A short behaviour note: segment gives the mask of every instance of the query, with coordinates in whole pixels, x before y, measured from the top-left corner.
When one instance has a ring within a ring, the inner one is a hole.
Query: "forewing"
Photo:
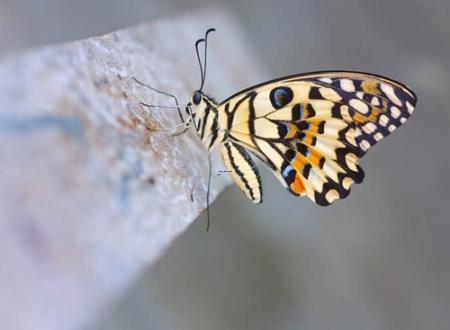
[[[282,183],[295,195],[306,195],[320,205],[327,205],[348,195],[352,184],[362,182],[364,173],[357,163],[369,148],[388,135],[407,120],[413,111],[417,100],[414,93],[407,87],[390,79],[365,73],[351,72],[322,72],[289,77],[260,85],[239,94],[224,102],[228,109],[228,137],[253,152],[272,168]]]

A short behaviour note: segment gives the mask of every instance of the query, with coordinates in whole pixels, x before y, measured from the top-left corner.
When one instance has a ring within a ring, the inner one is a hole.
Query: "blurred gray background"
[[[434,329],[450,329],[450,222],[448,201],[450,160],[449,152],[450,38],[450,2],[442,0],[426,1],[320,1],[293,0],[276,2],[267,0],[198,1],[94,0],[0,0],[1,56],[40,45],[88,37],[156,18],[174,15],[217,3],[235,14],[247,39],[257,51],[267,73],[267,79],[300,72],[329,69],[354,69],[390,76],[408,84],[417,92],[419,100],[416,112],[407,124],[368,153],[361,163],[366,173],[366,182],[353,188],[350,197],[327,208],[318,207],[306,199],[295,198],[285,191],[272,175],[261,167],[264,183],[265,203],[256,207],[246,200],[236,188],[229,189],[212,206],[212,229],[205,233],[206,218],[202,216],[170,249],[167,255],[154,267],[148,270],[111,313],[105,313],[92,329]]]

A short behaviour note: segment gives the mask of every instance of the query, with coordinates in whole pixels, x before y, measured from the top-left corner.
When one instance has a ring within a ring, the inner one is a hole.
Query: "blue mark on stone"
[[[117,197],[119,208],[119,212],[123,215],[125,215],[128,211],[128,206],[130,191],[130,182],[133,176],[129,175],[123,175],[118,185],[117,190]]]
[[[142,164],[139,158],[138,158],[132,153],[128,154],[126,150],[120,150],[117,155],[118,161],[125,163],[125,167],[127,168],[127,172],[122,175],[118,183],[117,182],[116,194],[118,209],[121,215],[126,215],[129,210],[129,200],[132,193],[130,190],[130,186],[132,183],[132,181],[140,175],[142,171]]]
[[[58,129],[68,133],[78,138],[83,138],[83,128],[79,118],[74,117],[50,114],[34,115],[6,114],[2,114],[0,117],[0,134],[19,134],[32,133],[43,130],[50,129]]]

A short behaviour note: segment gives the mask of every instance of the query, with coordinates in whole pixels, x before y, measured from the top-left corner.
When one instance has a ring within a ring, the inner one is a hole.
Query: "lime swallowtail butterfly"
[[[392,79],[369,73],[350,71],[327,71],[298,74],[276,79],[253,86],[239,92],[219,103],[204,93],[203,88],[205,81],[208,34],[215,29],[209,29],[203,38],[195,43],[201,74],[201,87],[195,91],[186,107],[187,120],[179,110],[181,120],[188,126],[193,126],[196,133],[208,150],[218,149],[227,172],[242,192],[254,203],[262,203],[262,184],[258,170],[249,154],[253,154],[270,167],[283,186],[294,195],[307,197],[319,205],[326,206],[349,195],[352,184],[362,182],[364,173],[358,162],[371,147],[405,123],[412,113],[416,104],[417,97],[410,88]],[[203,65],[200,58],[198,45],[205,43]]]

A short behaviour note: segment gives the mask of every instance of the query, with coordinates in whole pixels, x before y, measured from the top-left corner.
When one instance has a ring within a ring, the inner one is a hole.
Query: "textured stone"
[[[226,14],[214,12],[200,12],[187,16],[167,19],[98,37],[37,50],[1,60],[0,68],[0,318],[4,329],[76,329],[93,318],[119,296],[142,269],[155,261],[169,244],[196,218],[206,205],[205,192],[208,171],[206,151],[192,132],[176,137],[171,136],[179,121],[176,111],[168,109],[145,110],[138,102],[171,105],[172,100],[142,87],[129,78],[134,76],[155,87],[178,95],[181,103],[186,102],[190,94],[199,85],[199,73],[194,51],[194,42],[211,24],[219,28],[211,43],[207,89],[220,96],[256,81],[258,69],[233,20]],[[230,181],[226,175],[214,176],[210,199],[215,198]],[[231,56],[228,50],[238,50],[239,54]]]

